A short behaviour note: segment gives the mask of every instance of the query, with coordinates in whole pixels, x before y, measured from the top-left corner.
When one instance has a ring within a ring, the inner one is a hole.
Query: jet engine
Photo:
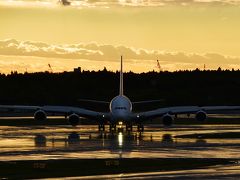
[[[80,118],[77,114],[73,113],[74,114],[69,115],[68,119],[70,124],[73,126],[77,126],[79,124]]]
[[[173,123],[173,117],[171,115],[167,114],[165,114],[162,118],[162,122],[164,126],[171,126]]]
[[[38,121],[42,121],[47,119],[47,115],[46,115],[45,111],[41,110],[37,110],[34,114],[34,119]]]
[[[205,112],[201,110],[202,111],[198,111],[195,116],[195,119],[198,121],[202,122],[206,120],[207,119],[207,115],[206,112]]]

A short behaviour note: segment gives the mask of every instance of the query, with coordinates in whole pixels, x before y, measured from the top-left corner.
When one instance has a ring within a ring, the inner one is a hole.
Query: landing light
[[[103,119],[105,116],[106,115],[102,115]]]
[[[137,115],[137,119],[138,118],[141,116]]]

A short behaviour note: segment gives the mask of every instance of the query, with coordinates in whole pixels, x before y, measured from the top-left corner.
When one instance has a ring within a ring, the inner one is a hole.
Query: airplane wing
[[[178,107],[173,107],[154,109],[156,110],[147,111],[139,113],[135,113],[134,116],[138,118],[146,120],[149,119],[159,117],[161,117],[166,114],[172,115],[183,114],[194,114],[200,111],[202,111],[210,114],[214,113],[223,114],[227,112],[239,112],[240,114],[240,106],[201,106],[203,107],[197,106],[176,106]]]
[[[43,106],[41,109],[46,112],[57,113],[70,114],[74,113],[79,115],[80,117],[93,118],[100,118],[105,117],[103,118],[108,118],[110,114],[109,113],[101,112],[94,111],[85,109],[83,108],[68,106]]]
[[[94,119],[103,118],[107,118],[109,117],[109,113],[100,112],[88,110],[83,108],[68,106],[30,106],[12,105],[0,105],[0,110],[9,110],[28,111],[34,111],[41,110],[47,113],[53,113],[65,115],[76,114],[80,116],[80,117],[89,118],[96,118]]]
[[[78,99],[78,102],[85,102],[90,103],[103,104],[110,104],[110,102],[106,101],[93,100],[89,99]]]
[[[32,111],[37,110],[42,108],[39,106],[31,106],[17,105],[0,105],[0,110],[13,110],[22,111],[20,110],[25,111]]]

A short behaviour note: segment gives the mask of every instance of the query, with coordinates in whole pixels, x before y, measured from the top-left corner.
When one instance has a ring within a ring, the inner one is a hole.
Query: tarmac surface
[[[232,163],[208,164],[211,165],[202,167],[173,170],[161,171],[153,170],[155,171],[121,173],[110,175],[112,173],[90,176],[76,176],[68,179],[104,179],[108,178],[133,179],[139,178],[148,179],[188,179],[186,178],[211,179],[240,178],[240,168],[239,164],[240,156],[240,125],[175,125],[169,128],[165,128],[160,125],[151,125],[145,126],[145,131],[142,133],[137,133],[135,127],[132,133],[122,132],[98,132],[97,125],[81,125],[75,128],[68,125],[62,126],[29,126],[28,127],[4,126],[0,126],[0,162],[25,161],[59,160],[94,159],[94,160],[103,159],[136,159],[140,158],[151,159],[173,159],[178,160],[179,166],[187,159],[209,160],[214,159],[225,159]],[[215,134],[227,134],[232,133],[228,138],[213,136]]]

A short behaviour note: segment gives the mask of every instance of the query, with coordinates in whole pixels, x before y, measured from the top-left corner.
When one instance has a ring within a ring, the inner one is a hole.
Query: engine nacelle
[[[79,124],[80,118],[77,114],[73,113],[74,114],[69,115],[68,119],[70,124],[73,126],[77,126]]]
[[[207,115],[206,112],[205,112],[201,110],[202,111],[198,111],[195,116],[195,119],[198,121],[202,122],[206,120],[207,119]]]
[[[47,119],[47,115],[46,115],[45,111],[41,110],[37,110],[34,114],[34,119],[38,121],[43,121]]]
[[[162,118],[162,122],[164,126],[171,126],[173,123],[173,117],[171,115],[167,114],[165,114]]]

